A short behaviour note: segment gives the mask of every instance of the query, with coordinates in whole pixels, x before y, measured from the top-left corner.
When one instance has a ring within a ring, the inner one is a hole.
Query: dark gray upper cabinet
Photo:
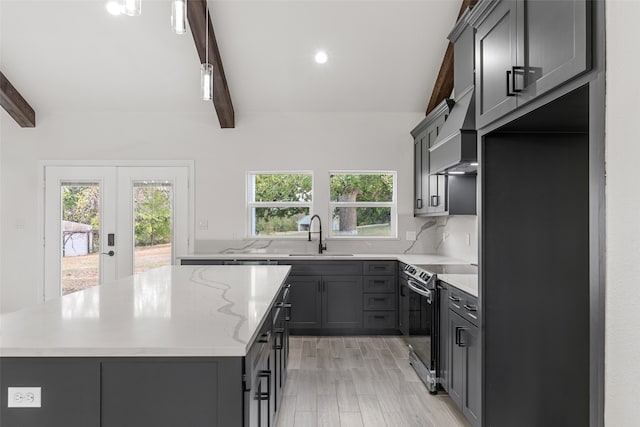
[[[323,320],[322,325],[325,328],[362,328],[363,324],[363,282],[362,277],[344,276],[326,276],[322,278],[323,297],[322,316]]]
[[[476,49],[475,63],[476,75],[476,124],[479,128],[503,116],[517,107],[517,100],[511,89],[513,76],[512,68],[517,62],[516,40],[517,34],[517,18],[516,3],[512,1],[499,1],[489,0],[477,5],[474,12],[478,13],[479,9],[489,3],[496,4],[495,8],[477,28],[475,37]]]
[[[414,216],[421,216],[442,214],[446,209],[446,177],[437,175],[431,175],[429,170],[430,154],[429,150],[434,143],[440,130],[444,124],[453,104],[451,100],[445,100],[436,107],[411,133],[414,138]]]
[[[318,329],[322,327],[322,294],[321,292],[322,280],[320,276],[289,276],[288,281],[291,286],[290,296],[291,312],[290,328],[295,329]]]
[[[539,0],[484,0],[476,6],[468,20],[476,29],[476,97],[477,127],[481,128],[522,105],[590,69],[591,65],[590,26],[590,2],[586,0],[565,0],[561,1]]]

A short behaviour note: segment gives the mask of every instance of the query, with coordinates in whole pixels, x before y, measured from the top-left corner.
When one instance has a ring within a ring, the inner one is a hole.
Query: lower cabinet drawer
[[[369,292],[378,293],[396,293],[396,280],[395,276],[364,276],[363,280],[364,290],[365,293]]]
[[[364,311],[364,328],[387,329],[391,329],[396,327],[396,311]]]
[[[395,310],[395,294],[363,294],[363,306],[364,310]]]

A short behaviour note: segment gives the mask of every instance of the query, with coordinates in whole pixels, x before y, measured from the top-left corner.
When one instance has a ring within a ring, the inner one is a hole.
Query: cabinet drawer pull
[[[525,68],[522,66],[513,66],[512,69],[512,89],[515,94],[522,92],[522,89],[517,89],[516,84],[516,76],[518,72],[521,72],[524,77]]]
[[[467,311],[471,311],[473,312],[477,311],[477,307],[473,305],[464,304],[463,306]]]
[[[380,285],[386,284],[386,280],[374,280],[373,283],[376,284],[382,284]]]
[[[386,317],[383,315],[373,315],[373,318],[376,319],[383,319]]]
[[[265,333],[261,335],[258,341],[260,343],[267,343],[270,339],[271,335],[271,331],[270,330]]]
[[[436,207],[439,206],[440,202],[440,196],[434,195],[432,196],[431,197],[431,205],[432,207]]]
[[[372,267],[376,270],[386,270],[386,266],[378,265]]]
[[[377,298],[372,298],[373,301],[385,301],[388,299],[385,297],[381,297]]]
[[[453,301],[454,302],[459,302],[462,300],[459,297],[455,296],[451,295],[453,296],[449,296],[449,300]]]
[[[423,205],[422,204],[422,199],[417,199],[416,202],[416,209],[422,209]]]

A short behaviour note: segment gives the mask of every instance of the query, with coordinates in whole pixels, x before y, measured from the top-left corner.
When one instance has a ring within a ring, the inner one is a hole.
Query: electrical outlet
[[[37,408],[41,408],[41,387],[8,387],[8,407]]]
[[[416,232],[414,231],[407,231],[406,234],[406,240],[409,241],[415,241],[416,239]]]

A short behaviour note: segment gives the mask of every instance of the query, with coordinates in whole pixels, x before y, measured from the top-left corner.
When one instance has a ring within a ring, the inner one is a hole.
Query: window
[[[336,237],[364,237],[368,238],[383,237],[397,237],[396,230],[396,172],[331,172],[330,177],[330,212],[332,224],[329,235]]]
[[[312,174],[307,172],[297,172],[291,173],[271,172],[267,173],[249,172],[248,177],[248,220],[250,237],[288,237],[307,236],[312,200]]]

